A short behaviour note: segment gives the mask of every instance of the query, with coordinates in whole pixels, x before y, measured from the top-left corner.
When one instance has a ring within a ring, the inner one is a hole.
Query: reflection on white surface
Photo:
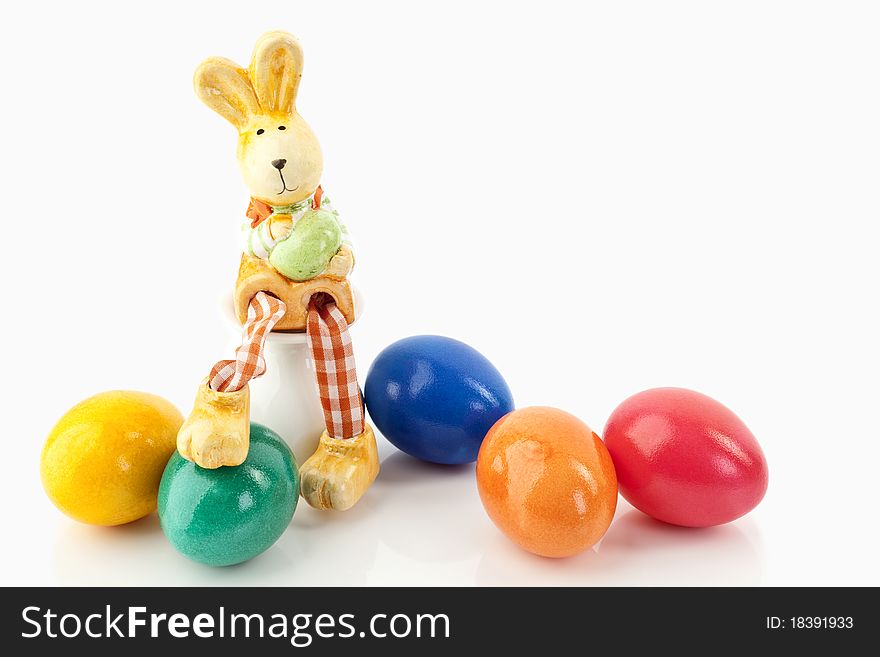
[[[760,553],[746,533],[735,524],[705,529],[681,528],[655,521],[622,501],[616,518],[601,542],[593,549],[571,558],[562,560],[547,559],[531,555],[519,549],[498,533],[486,546],[486,552],[478,567],[475,580],[478,585],[574,586],[653,586],[756,585],[761,584],[762,562]]]
[[[678,528],[654,521],[621,501],[614,523],[598,547],[574,557],[557,561],[528,554],[506,539],[492,524],[482,509],[474,479],[474,465],[444,466],[423,463],[396,451],[383,460],[380,479],[354,509],[341,513],[315,511],[301,500],[291,525],[276,545],[248,563],[226,568],[213,568],[196,564],[179,555],[165,539],[155,515],[123,527],[97,528],[62,519],[53,553],[54,575],[59,583],[69,585],[520,585],[532,586],[611,585],[750,585],[762,582],[763,562],[757,526],[747,518],[721,527],[705,529]]]
[[[477,558],[481,553],[475,525],[482,521],[482,508],[477,495],[473,464],[461,465],[441,465],[422,462],[398,451],[383,461],[380,481],[376,482],[377,492],[383,497],[382,512],[376,520],[382,543],[398,557],[416,562],[445,563]],[[475,514],[474,507],[481,513]]]

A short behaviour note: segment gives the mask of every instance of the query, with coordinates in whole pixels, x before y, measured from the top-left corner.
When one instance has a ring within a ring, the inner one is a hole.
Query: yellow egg
[[[49,498],[61,511],[81,522],[97,525],[119,525],[139,519],[155,511],[160,480],[165,467],[176,448],[176,435],[183,421],[182,414],[169,402],[153,394],[128,391],[109,391],[90,397],[70,409],[57,423],[46,440],[41,459],[41,479]]]

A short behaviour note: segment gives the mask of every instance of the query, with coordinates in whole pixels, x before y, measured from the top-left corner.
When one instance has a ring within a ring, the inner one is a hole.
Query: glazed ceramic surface
[[[250,450],[243,465],[209,470],[200,467],[176,454],[169,461],[161,480],[158,503],[159,517],[165,534],[177,550],[193,560],[213,566],[223,566],[244,562],[263,552],[275,543],[288,526],[296,507],[299,494],[299,479],[296,463],[288,447],[274,432],[262,425],[253,423],[250,430]]]
[[[353,266],[353,256],[344,246],[331,260],[329,269],[338,273],[327,273],[304,282],[295,282],[282,275],[265,260],[246,255],[242,256],[234,292],[234,304],[239,323],[243,325],[247,318],[249,305],[254,296],[262,291],[272,295],[283,301],[288,306],[284,316],[272,331],[305,331],[309,301],[315,294],[327,294],[331,296],[349,324],[353,324],[360,312],[356,291],[346,277]],[[338,272],[335,266],[338,261],[339,265]]]
[[[349,509],[361,498],[376,478],[380,469],[380,464],[375,436],[371,426],[365,423],[364,432],[349,439],[338,439],[330,437],[327,431],[322,434],[319,448],[303,465],[300,471],[302,497],[314,508],[325,510],[331,509],[340,511]]]
[[[371,417],[379,431],[399,449],[419,459],[442,464],[460,464],[474,461],[487,430],[501,417],[514,408],[512,394],[501,374],[483,355],[464,343],[442,336],[416,336],[401,340],[384,349],[377,357],[369,370],[364,388],[365,401]]]
[[[99,525],[119,525],[144,517],[156,509],[159,484],[165,465],[175,450],[176,436],[183,421],[181,414],[170,402],[152,394],[127,391],[114,391],[98,394],[76,405],[61,418],[52,430],[45,444],[41,459],[41,474],[43,485],[51,501],[66,514],[82,522]]]
[[[614,410],[605,428],[605,441],[616,465],[622,495],[634,506],[652,517],[672,524],[694,527],[712,526],[732,521],[754,508],[764,496],[768,483],[767,463],[759,444],[744,423],[730,410],[714,399],[693,391],[679,388],[660,388],[645,391],[628,398]]]
[[[616,509],[618,488],[614,465],[601,439],[583,421],[563,411],[547,407],[529,407],[509,413],[492,427],[482,445],[476,467],[477,484],[481,500],[489,516],[498,528],[513,541],[530,552],[547,557],[567,557],[588,549],[603,536],[611,523]]]
[[[303,52],[297,40],[291,35],[281,31],[272,31],[263,35],[255,46],[249,68],[244,68],[223,57],[210,57],[197,68],[194,80],[196,93],[203,102],[231,123],[238,131],[238,159],[243,178],[253,197],[273,206],[289,206],[311,196],[319,185],[323,168],[323,160],[318,140],[309,126],[296,110],[295,104],[303,68]]]
[[[295,107],[303,69],[303,51],[296,38],[282,30],[263,34],[255,46],[249,66],[244,68],[223,57],[210,57],[199,66],[194,77],[195,92],[205,104],[232,124],[238,132],[237,157],[242,176],[251,196],[251,207],[242,226],[246,254],[266,261],[290,282],[305,282],[328,272],[331,261],[347,240],[346,227],[339,222],[337,213],[324,198],[319,186],[323,170],[323,158],[317,138]],[[248,270],[239,273],[247,280]]]
[[[271,265],[281,274],[294,281],[305,281],[313,278],[325,270],[330,261],[342,245],[343,236],[341,227],[334,214],[321,210],[309,210],[293,226],[290,236],[281,242],[273,249],[269,259]]]
[[[180,455],[210,469],[226,466],[236,466],[242,464],[247,455],[249,444],[249,421],[250,391],[248,386],[236,391],[220,392],[211,389],[206,378],[199,387],[193,409],[178,433],[177,448]]]
[[[348,232],[320,185],[324,162],[317,138],[297,110],[296,101],[303,69],[303,50],[294,36],[278,30],[265,33],[257,42],[247,68],[222,57],[208,57],[197,69],[194,76],[195,93],[206,105],[233,125],[237,132],[237,159],[251,199],[241,223],[243,250],[232,301],[240,324],[247,325],[251,304],[262,293],[276,298],[284,304],[272,331],[304,331],[310,302],[317,295],[331,297],[349,325],[356,317],[354,294],[348,278],[355,263]],[[311,454],[304,451],[304,442],[316,449],[323,428],[314,373],[306,366],[305,343],[270,339],[263,356],[272,375],[253,398],[253,417],[279,429],[304,461]],[[250,409],[249,376],[234,382],[241,390],[226,396],[200,386],[195,405],[178,440],[180,454],[205,468],[239,465],[247,453],[247,430]],[[237,411],[229,412],[234,400]]]

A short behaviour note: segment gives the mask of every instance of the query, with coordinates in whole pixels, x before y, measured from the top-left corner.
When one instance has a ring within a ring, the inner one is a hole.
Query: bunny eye
[[[264,129],[261,128],[256,131],[257,136],[263,134],[265,132]]]
[[[286,130],[286,126],[282,125],[278,127],[278,130]]]

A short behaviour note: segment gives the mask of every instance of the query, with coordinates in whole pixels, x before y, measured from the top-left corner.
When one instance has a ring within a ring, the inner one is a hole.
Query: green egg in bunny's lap
[[[295,222],[288,237],[276,244],[269,256],[269,263],[280,273],[293,281],[304,281],[315,277],[325,270],[331,259],[343,244],[343,230],[333,211],[322,208],[309,210]]]

